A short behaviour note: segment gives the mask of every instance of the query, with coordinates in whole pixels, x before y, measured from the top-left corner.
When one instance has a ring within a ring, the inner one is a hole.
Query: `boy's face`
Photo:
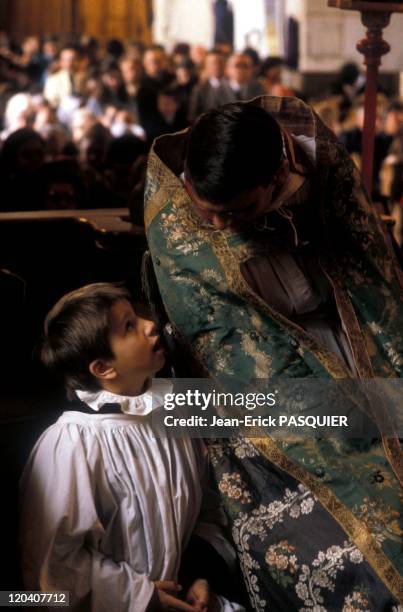
[[[119,387],[116,391],[122,395],[137,395],[144,385],[145,381],[161,369],[165,362],[164,350],[160,341],[154,322],[140,317],[136,315],[130,303],[126,300],[120,300],[112,306],[110,313],[110,344],[114,357],[110,362],[116,373],[114,384]]]

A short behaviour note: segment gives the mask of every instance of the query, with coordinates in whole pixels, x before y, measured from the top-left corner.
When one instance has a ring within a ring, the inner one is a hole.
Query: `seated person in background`
[[[14,132],[5,140],[0,157],[0,175],[2,187],[1,210],[6,211],[32,210],[35,206],[33,199],[37,184],[38,172],[44,162],[45,152],[45,143],[39,134],[30,128],[23,128]]]
[[[111,63],[103,73],[101,77],[102,87],[100,97],[100,102],[103,107],[110,105],[124,106],[126,100],[126,92],[121,73],[117,64]]]
[[[200,115],[215,106],[215,91],[220,87],[224,72],[224,57],[220,52],[213,50],[206,55],[204,66],[202,73],[201,81],[194,89],[190,100],[189,115],[190,122]]]
[[[140,124],[144,126],[154,117],[157,112],[157,101],[158,93],[170,85],[174,78],[174,75],[168,71],[168,59],[162,47],[158,45],[152,45],[145,50],[143,58],[143,63],[144,73],[137,96],[138,109],[140,120]]]
[[[109,146],[112,140],[112,136],[109,130],[100,123],[96,123],[86,131],[79,142],[80,162],[84,168],[88,167],[101,174],[105,169],[106,154]]]
[[[376,200],[379,196],[380,188],[379,179],[379,175],[382,163],[386,157],[393,140],[392,136],[384,131],[382,119],[381,107],[378,103],[376,122],[376,130],[374,146],[373,188],[372,198]],[[345,146],[347,150],[354,158],[360,160],[362,153],[362,137],[364,122],[364,105],[359,105],[355,110],[355,124],[351,129],[343,130],[338,136],[341,143]]]
[[[43,41],[42,51],[42,55],[45,68],[42,78],[41,85],[44,85],[49,75],[54,72],[54,68],[57,63],[57,59],[59,51],[59,41],[58,36],[53,34],[45,37]]]
[[[119,64],[122,76],[124,87],[124,101],[125,107],[137,116],[138,116],[138,108],[137,95],[140,88],[143,71],[141,59],[134,59],[133,57],[125,55],[121,58]]]
[[[259,73],[260,69],[261,60],[258,52],[252,47],[247,47],[242,51],[243,55],[248,55],[251,59],[253,66],[253,73],[255,78],[257,78]]]
[[[70,396],[76,394],[83,403],[78,410],[65,412],[40,438],[30,456],[21,480],[23,566],[24,588],[45,591],[70,591],[70,606],[73,611],[112,611],[178,610],[193,612],[245,609],[210,592],[208,568],[224,583],[228,569],[223,557],[231,563],[235,557],[232,547],[223,537],[220,521],[211,522],[212,513],[221,518],[218,505],[210,504],[208,524],[199,517],[203,495],[201,484],[205,477],[205,450],[202,442],[185,437],[180,439],[156,438],[152,425],[152,411],[162,406],[164,394],[172,389],[169,382],[162,379],[151,384],[150,379],[165,365],[164,351],[154,323],[137,315],[132,308],[128,292],[119,286],[100,283],[87,286],[65,295],[47,315],[41,358],[54,374],[62,378]],[[203,539],[195,536],[191,545],[206,553],[205,563],[200,562],[201,555],[191,550],[182,589],[177,582],[182,556],[196,527],[203,530]],[[209,502],[216,496],[211,490]]]
[[[131,134],[142,140],[146,140],[146,135],[145,131],[142,126],[138,123],[135,114],[128,110],[122,109],[120,111],[118,108],[112,125],[110,129],[112,135],[116,138],[118,138],[126,134]]]
[[[59,70],[47,77],[44,88],[44,97],[53,107],[57,108],[63,98],[67,97],[76,96],[79,92],[80,87],[79,83],[78,62],[78,54],[76,49],[72,45],[68,45],[60,51],[59,66]]]
[[[188,117],[190,99],[193,90],[197,82],[197,78],[194,63],[189,58],[185,58],[183,61],[175,65],[175,79],[169,87],[174,91],[179,104],[180,111],[184,117]]]
[[[283,77],[282,74],[284,65],[284,61],[279,57],[270,57],[265,59],[262,64],[260,72],[261,76],[261,82],[266,94],[274,96],[292,96],[296,94],[288,87],[285,86],[282,81]]]
[[[399,100],[395,100],[389,105],[385,119],[385,133],[393,138],[387,157],[383,160],[380,176],[381,194],[389,199],[390,212],[394,222],[393,231],[393,235],[398,245],[402,248],[403,242],[403,102]]]
[[[147,121],[143,124],[147,135],[147,139],[150,143],[156,138],[164,134],[173,133],[184,129],[187,125],[186,113],[181,108],[176,91],[171,87],[160,91],[157,96],[157,111],[153,116],[149,115]]]
[[[4,58],[9,64],[11,68],[16,71],[19,84],[25,89],[32,91],[38,91],[42,77],[46,67],[43,56],[40,49],[40,42],[38,36],[29,36],[24,39],[21,48],[21,54],[15,53],[6,47],[0,46],[0,57]]]
[[[207,52],[206,48],[202,45],[195,44],[197,45],[191,45],[189,56],[190,58],[198,68],[200,70],[204,64],[206,59],[207,53]]]
[[[335,95],[340,97],[339,104],[339,120],[342,124],[347,120],[351,109],[356,105],[363,94],[365,90],[365,76],[361,71],[360,67],[354,62],[347,62],[342,65],[336,80],[331,86],[331,95]],[[378,84],[378,92],[382,91]]]
[[[61,159],[44,164],[39,170],[37,176],[37,199],[35,209],[40,210],[68,210],[92,208],[94,203],[89,197],[89,185],[87,185],[86,178],[82,168],[77,161],[70,159]]]
[[[258,96],[264,94],[264,89],[257,79],[254,78],[254,68],[251,57],[247,54],[235,53],[228,58],[226,65],[225,73],[226,77],[220,85],[215,91],[214,108],[232,102],[249,100]]]
[[[21,92],[11,96],[6,103],[4,111],[4,117],[2,117],[2,122],[4,122],[4,129],[0,134],[1,141],[5,141],[11,134],[20,129],[32,127],[32,119],[34,112],[33,100],[31,94]]]
[[[390,103],[387,109],[385,119],[384,125],[384,129],[385,133],[390,135],[396,138],[401,138],[403,127],[403,100],[397,99]]]
[[[55,110],[46,102],[45,102],[38,105],[33,125],[33,129],[41,135],[45,142],[45,157],[46,161],[53,161],[61,157],[62,150],[68,140],[68,132],[58,121]]]
[[[172,64],[174,68],[180,64],[185,60],[190,59],[190,45],[184,42],[180,42],[176,44],[172,50],[171,57]]]
[[[132,134],[126,134],[112,140],[107,150],[105,162],[105,170],[104,175],[108,192],[108,197],[109,207],[122,207],[127,206],[129,196],[133,188],[132,171],[133,166],[146,152],[146,147],[144,142]]]

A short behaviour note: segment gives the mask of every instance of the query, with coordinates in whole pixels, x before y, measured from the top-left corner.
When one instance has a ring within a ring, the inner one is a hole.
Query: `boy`
[[[156,402],[161,406],[165,392],[170,390],[169,383],[161,379],[150,386],[150,379],[164,366],[164,351],[153,322],[136,315],[130,303],[128,293],[120,287],[105,283],[97,283],[69,293],[58,302],[47,316],[41,357],[44,364],[63,380],[69,394],[75,393],[89,408],[64,413],[41,437],[32,452],[22,478],[22,515],[23,573],[26,589],[46,591],[70,591],[70,607],[75,611],[141,612],[152,609],[197,612],[212,610],[244,610],[239,606],[209,595],[209,586],[204,575],[194,581],[184,593],[176,581],[182,554],[195,527],[202,501],[201,481],[205,467],[203,445],[192,439],[169,440],[153,438],[151,413]],[[218,525],[210,525],[210,540],[229,561],[232,551],[219,532]]]

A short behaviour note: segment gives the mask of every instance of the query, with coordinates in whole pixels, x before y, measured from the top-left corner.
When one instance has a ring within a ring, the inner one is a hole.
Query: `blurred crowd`
[[[108,208],[128,206],[134,211],[139,206],[146,156],[153,140],[160,135],[184,129],[202,112],[228,102],[250,99],[263,94],[279,96],[297,95],[306,100],[304,93],[289,86],[288,69],[280,57],[261,58],[253,48],[234,54],[228,45],[223,44],[211,50],[181,42],[168,54],[162,45],[145,46],[136,41],[125,43],[115,38],[102,45],[96,39],[84,36],[73,43],[52,35],[42,40],[35,36],[28,36],[20,46],[13,44],[3,32],[0,36],[0,99],[1,143],[0,170],[2,185],[1,211],[22,210]],[[365,79],[356,64],[345,64],[329,90],[324,92],[320,100],[308,100],[326,123],[346,146],[358,164],[360,163]],[[402,200],[403,168],[403,102],[379,91],[376,145],[374,195],[391,197],[396,201]]]

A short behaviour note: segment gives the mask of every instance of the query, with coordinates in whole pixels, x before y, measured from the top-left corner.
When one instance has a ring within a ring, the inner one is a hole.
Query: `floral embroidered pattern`
[[[363,589],[357,589],[350,595],[346,597],[343,605],[342,612],[371,612],[369,602],[367,598],[367,591]]]
[[[302,514],[309,514],[313,509],[315,501],[313,495],[301,483],[295,491],[286,489],[283,499],[274,501],[267,505],[261,505],[249,514],[240,512],[234,521],[232,530],[234,541],[237,547],[243,569],[248,590],[254,609],[259,612],[265,610],[267,602],[260,595],[260,588],[258,582],[258,573],[260,566],[251,555],[250,538],[255,535],[263,542],[268,532],[278,523],[282,523],[286,514],[292,518],[297,518]],[[293,557],[290,567],[298,568]]]
[[[298,596],[303,602],[305,607],[299,609],[299,612],[326,612],[326,608],[321,605],[325,601],[321,590],[326,589],[333,592],[335,588],[335,581],[337,574],[345,569],[344,564],[347,559],[354,564],[358,564],[363,562],[363,557],[360,551],[352,543],[345,541],[342,546],[333,545],[324,552],[320,551],[317,557],[312,563],[312,568],[305,564],[302,565],[298,583],[296,585],[295,589]]]
[[[251,502],[251,496],[249,492],[246,487],[245,483],[243,482],[239,473],[224,473],[223,477],[219,484],[219,488],[220,492],[226,495],[229,499],[234,500],[241,504],[247,504]]]
[[[255,447],[248,441],[244,438],[239,438],[230,441],[230,445],[234,450],[235,456],[241,459],[255,457],[257,457],[259,454]]]
[[[247,440],[243,437],[237,437],[225,441],[213,439],[208,443],[209,455],[211,461],[213,465],[218,465],[224,454],[229,454],[233,452],[237,458],[242,459],[256,457],[260,456],[257,449]]]
[[[255,362],[254,375],[257,378],[269,377],[273,375],[272,364],[272,359],[262,350],[258,348],[257,342],[253,340],[251,334],[241,334],[241,347],[245,354],[253,357]]]
[[[200,276],[206,283],[210,283],[214,286],[221,290],[225,291],[226,289],[225,280],[223,276],[219,272],[213,268],[207,268],[201,272]]]
[[[162,213],[160,226],[163,234],[166,238],[167,246],[170,249],[174,248],[183,255],[198,255],[200,249],[205,243],[204,237],[197,237],[196,233],[191,234],[188,230],[185,230],[184,218],[188,215],[186,207],[178,207],[172,203],[171,213]]]
[[[293,583],[293,579],[291,575],[295,574],[297,569],[298,569],[297,558],[294,553],[296,549],[289,544],[287,540],[282,540],[277,544],[271,545],[266,552],[265,559],[270,568],[269,571],[274,580],[279,584],[285,588],[289,587]]]
[[[362,505],[354,508],[358,517],[363,520],[374,535],[378,542],[382,542],[388,538],[400,542],[403,535],[403,531],[398,522],[400,517],[399,512],[386,505],[381,499],[371,501],[368,497],[364,497]]]

